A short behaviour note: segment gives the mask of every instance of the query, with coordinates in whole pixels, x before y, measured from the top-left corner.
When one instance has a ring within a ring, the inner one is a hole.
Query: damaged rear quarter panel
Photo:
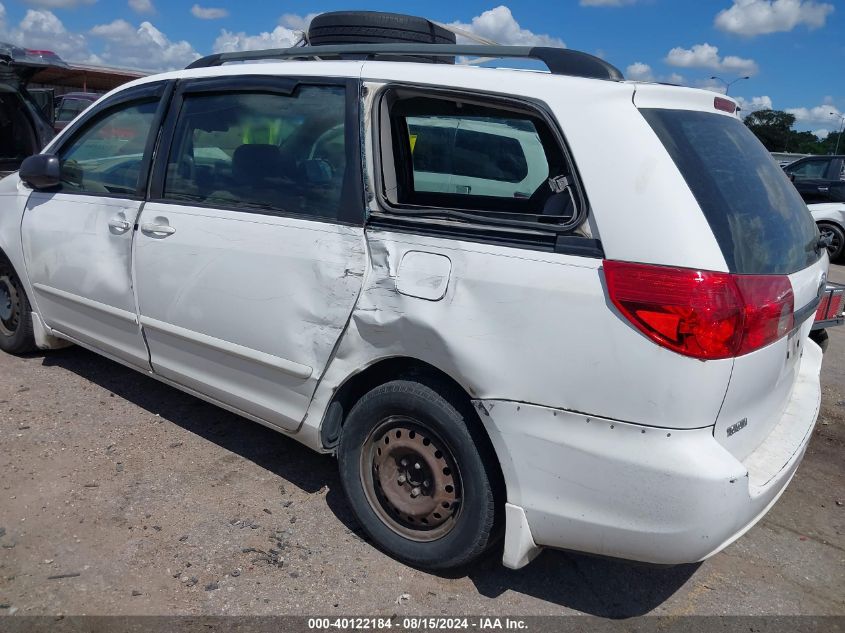
[[[511,400],[579,411],[614,419],[673,428],[698,428],[713,425],[730,375],[730,363],[703,362],[680,356],[653,344],[626,323],[611,309],[602,281],[601,260],[574,256],[368,229],[369,270],[348,327],[312,403],[306,425],[319,424],[336,388],[360,371],[382,359],[405,356],[431,364],[459,382],[472,398]],[[437,254],[451,260],[451,274],[444,297],[437,302],[400,293],[396,287],[396,276],[404,256],[408,251]]]

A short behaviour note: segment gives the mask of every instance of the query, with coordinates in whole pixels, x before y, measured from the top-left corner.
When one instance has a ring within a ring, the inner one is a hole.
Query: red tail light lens
[[[836,293],[831,298],[830,305],[828,309],[827,319],[833,319],[839,317],[843,312],[843,303],[845,303],[845,293]]]
[[[760,348],[787,334],[793,327],[794,298],[788,276],[743,275],[605,260],[604,269],[610,299],[623,315],[636,327],[655,342],[681,354],[701,359],[721,359],[745,354]]]

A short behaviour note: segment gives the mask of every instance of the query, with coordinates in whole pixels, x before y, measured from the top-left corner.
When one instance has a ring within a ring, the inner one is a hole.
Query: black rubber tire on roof
[[[327,45],[360,44],[414,43],[419,44],[456,44],[456,35],[424,18],[394,13],[361,11],[338,11],[320,14],[311,21],[308,31],[308,43],[313,46]],[[418,56],[390,57],[384,56],[378,59],[431,62],[436,63],[454,63],[454,57]]]

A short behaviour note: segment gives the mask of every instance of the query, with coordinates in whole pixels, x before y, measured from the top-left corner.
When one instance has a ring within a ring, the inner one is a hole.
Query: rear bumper
[[[794,474],[804,454],[818,414],[821,395],[819,381],[822,354],[818,345],[807,343],[790,403],[780,421],[761,445],[743,461],[739,461],[713,438],[713,427],[689,430],[675,430],[642,426],[511,401],[483,400],[475,403],[499,457],[507,484],[508,502],[504,564],[515,569],[524,565],[544,546],[660,564],[678,564],[703,560],[721,550],[750,529],[779,498]]]

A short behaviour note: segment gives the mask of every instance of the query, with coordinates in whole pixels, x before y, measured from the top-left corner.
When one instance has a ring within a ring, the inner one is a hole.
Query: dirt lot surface
[[[361,537],[340,489],[334,458],[314,454],[291,439],[237,417],[79,348],[21,358],[0,355],[0,614],[343,614],[512,615],[584,613],[615,618],[643,614],[845,614],[845,329],[833,329],[823,371],[823,409],[807,455],[788,491],[762,522],[726,551],[701,564],[659,569],[549,550],[521,572],[503,569],[496,551],[468,569],[443,576],[414,570],[383,555]],[[832,279],[845,282],[845,266],[833,269]]]

